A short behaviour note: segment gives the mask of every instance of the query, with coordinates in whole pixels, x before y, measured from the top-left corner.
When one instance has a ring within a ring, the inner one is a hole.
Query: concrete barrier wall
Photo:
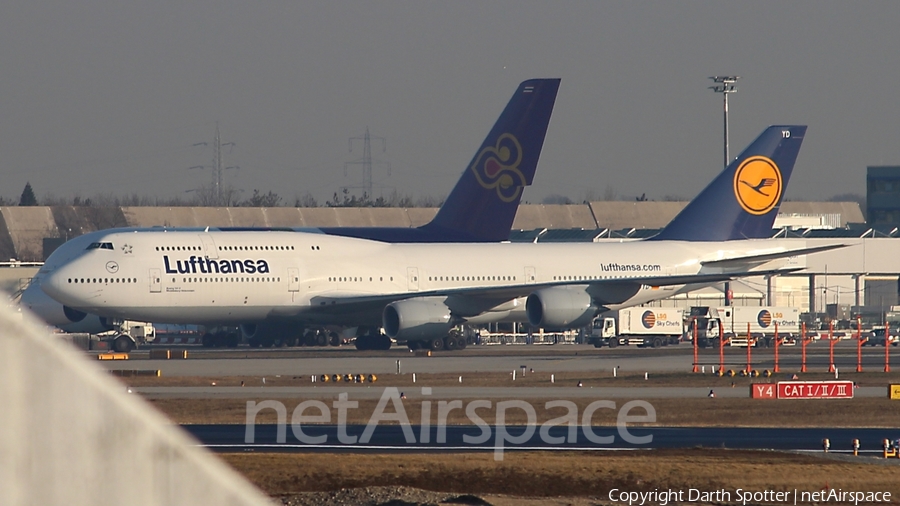
[[[403,208],[301,208],[304,226],[313,227],[408,227],[412,226],[407,210]]]
[[[513,225],[513,229],[530,230],[540,228],[567,229],[579,228],[594,229],[598,227],[588,205],[521,205],[518,210]]]
[[[205,450],[192,446],[192,440],[139,397],[127,393],[124,386],[68,344],[48,338],[30,317],[0,304],[0,457],[0,504],[8,506],[45,505],[90,506],[117,505],[149,506],[178,505],[272,505],[270,500],[229,467]]]
[[[438,211],[438,208],[407,208],[407,214],[409,218],[411,227],[418,227],[427,224],[434,218]]]
[[[117,207],[89,207],[53,206],[51,210],[60,237],[73,237],[88,232],[105,229],[128,226],[121,209]]]
[[[607,228],[615,230],[626,228],[647,228],[654,229],[663,227],[681,211],[688,204],[684,202],[630,202],[605,201],[601,202],[591,202],[589,206],[599,228]]]
[[[161,226],[184,227],[361,227],[407,227],[414,226],[408,209],[396,208],[218,208],[184,207],[161,208],[147,207],[127,207],[122,210],[128,226],[144,227]],[[437,211],[433,209],[425,209],[425,215],[432,216]]]
[[[11,234],[8,229],[5,218],[0,211],[0,261],[5,261],[16,258],[16,250]]]
[[[206,226],[232,226],[229,215],[226,208],[163,207],[124,207],[123,212],[128,226],[139,227],[152,227],[156,226],[173,227],[189,227]]]
[[[15,250],[15,259],[33,261],[42,259],[43,241],[44,237],[59,237],[58,228],[50,207],[36,206],[38,207],[1,207],[0,211],[6,224],[7,229]]]

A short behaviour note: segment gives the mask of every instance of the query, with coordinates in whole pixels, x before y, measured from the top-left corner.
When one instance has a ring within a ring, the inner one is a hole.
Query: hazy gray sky
[[[524,200],[536,202],[553,193],[579,200],[589,191],[601,196],[609,185],[620,195],[693,197],[720,168],[722,157],[721,97],[708,89],[710,74],[740,74],[739,92],[731,97],[732,154],[736,154],[768,124],[799,123],[810,126],[786,197],[820,199],[837,193],[865,191],[865,166],[900,163],[900,30],[900,2],[542,1],[280,1],[6,1],[0,9],[0,195],[17,198],[28,179],[39,196],[107,193],[175,196],[209,182],[210,171],[186,170],[191,166],[211,163],[212,149],[191,144],[211,140],[218,120],[223,140],[238,143],[225,162],[242,168],[226,173],[226,182],[245,190],[275,191],[289,201],[307,192],[322,201],[343,185],[358,184],[361,178],[356,168],[344,176],[344,163],[359,158],[361,149],[348,153],[348,138],[370,131],[387,139],[386,153],[376,143],[374,155],[392,164],[391,176],[375,170],[377,184],[415,196],[447,194],[520,81],[537,77],[561,77],[562,83],[537,175]]]

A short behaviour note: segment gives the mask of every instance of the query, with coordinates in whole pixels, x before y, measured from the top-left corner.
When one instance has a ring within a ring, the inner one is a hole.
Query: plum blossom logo
[[[499,198],[504,202],[511,202],[520,196],[523,187],[527,184],[524,176],[518,167],[522,160],[522,149],[520,143],[512,134],[507,133],[500,136],[494,146],[485,147],[476,157],[471,167],[480,185],[487,189],[496,189]]]

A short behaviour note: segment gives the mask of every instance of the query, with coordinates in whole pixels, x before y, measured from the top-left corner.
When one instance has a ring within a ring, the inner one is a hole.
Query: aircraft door
[[[161,293],[161,278],[160,269],[150,269],[149,273],[150,277],[150,293]]]
[[[419,291],[418,274],[418,269],[413,267],[408,267],[407,271],[408,275],[408,287],[409,291]]]
[[[524,274],[525,278],[525,282],[526,284],[530,284],[535,283],[535,268],[533,267],[525,267],[525,271]]]
[[[218,258],[217,249],[216,245],[211,235],[207,234],[200,234],[200,238],[202,242],[204,249],[204,254],[207,258],[214,259]]]
[[[299,274],[299,269],[295,268],[288,268],[288,276],[289,284],[288,288],[289,292],[298,292],[300,287]]]

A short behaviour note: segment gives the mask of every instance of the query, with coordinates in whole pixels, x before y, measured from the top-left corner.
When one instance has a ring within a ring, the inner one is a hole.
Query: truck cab
[[[617,336],[616,319],[612,317],[597,316],[592,322],[586,339],[587,343],[592,344],[597,348],[605,346],[612,348],[618,347],[619,341]]]
[[[587,342],[598,348],[605,346],[612,348],[622,345],[635,345],[641,347],[648,347],[657,348],[671,344],[678,344],[682,338],[683,328],[683,312],[681,308],[673,307],[632,307],[605,313],[595,318],[588,330]]]
[[[717,309],[713,307],[699,306],[691,308],[689,315],[686,321],[685,332],[685,341],[692,341],[696,333],[697,345],[702,348],[714,346],[717,346],[721,333],[721,321]]]

